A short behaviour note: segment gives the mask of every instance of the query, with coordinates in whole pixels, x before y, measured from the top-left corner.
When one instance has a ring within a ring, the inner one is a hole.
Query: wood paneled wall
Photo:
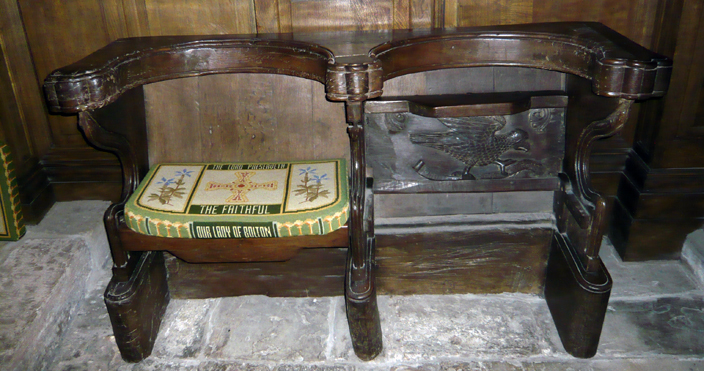
[[[627,260],[678,259],[686,236],[698,228],[704,227],[704,115],[704,62],[704,2],[700,0],[673,0],[660,3],[653,32],[652,49],[674,58],[670,88],[665,98],[644,103],[635,139],[634,151],[629,153],[629,159],[619,186],[610,236],[620,254]]]
[[[51,133],[40,87],[40,81],[37,76],[17,1],[4,1],[0,2],[0,139],[8,143],[14,156],[20,190],[24,190],[20,194],[25,220],[30,222],[38,220],[53,202],[53,194],[48,180],[39,163],[39,159],[48,152],[53,143]]]
[[[324,86],[317,82],[289,76],[259,75],[212,75],[207,76],[162,82],[146,87],[145,92],[150,152],[150,163],[167,162],[219,161],[256,161],[301,160],[316,158],[348,158],[349,150],[343,104],[325,101]]]
[[[40,92],[41,81],[53,70],[78,60],[117,38],[137,36],[199,34],[301,32],[472,26],[561,21],[599,21],[647,47],[653,46],[654,34],[666,20],[661,17],[661,10],[680,0],[317,0],[0,0],[1,42],[5,65],[0,71],[0,92],[15,110],[3,108],[0,119],[5,137],[15,143],[13,150],[29,165],[39,163],[53,186],[58,199],[113,198],[118,195],[120,183],[119,166],[113,156],[90,148],[77,128],[75,116],[47,115]],[[294,158],[325,154],[331,156],[347,155],[345,133],[342,106],[324,101],[320,84],[290,77],[276,76],[261,77],[234,76],[223,79],[205,77],[155,84],[146,88],[151,141],[154,145],[153,160],[245,159],[262,160],[262,150],[272,150],[276,159],[286,156]],[[615,194],[624,153],[630,149],[636,126],[634,121],[606,147],[605,153],[619,155],[592,162],[605,175],[594,179],[607,193]],[[178,146],[185,149],[178,158],[166,158],[160,146]],[[236,124],[239,136],[223,140],[220,134],[225,126]],[[319,128],[327,133],[309,133],[311,122],[324,123]],[[285,140],[272,135],[282,130],[288,131]],[[240,103],[243,96],[256,105]],[[406,88],[420,91],[419,86]],[[28,196],[28,203],[37,196]]]

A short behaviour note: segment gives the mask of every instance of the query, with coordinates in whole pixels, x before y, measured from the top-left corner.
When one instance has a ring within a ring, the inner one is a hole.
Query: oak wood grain
[[[303,160],[313,158],[349,158],[349,143],[344,130],[344,108],[338,104],[326,101],[323,84],[294,77],[266,75],[226,75],[165,81],[147,86],[145,90],[149,127],[150,163],[169,162],[246,161]],[[176,101],[165,101],[162,94],[168,94],[173,90],[180,90]],[[221,96],[229,96],[227,103],[221,100]]]
[[[439,235],[378,235],[377,260],[379,265],[377,279],[380,293],[390,295],[523,292],[533,294],[541,294],[544,283],[545,267],[552,229],[531,230],[509,227],[501,229],[459,233],[452,235],[446,234],[438,240]],[[175,298],[202,298],[245,295],[290,296],[331,296],[343,294],[343,277],[346,249],[314,248],[303,250],[286,262],[188,264],[173,256],[167,255],[167,264],[171,291]],[[433,239],[433,248],[424,248],[424,240]]]

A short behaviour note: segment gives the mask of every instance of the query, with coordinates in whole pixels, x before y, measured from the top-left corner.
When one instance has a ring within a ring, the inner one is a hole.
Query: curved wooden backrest
[[[594,93],[605,96],[638,99],[660,96],[667,90],[672,62],[668,58],[651,52],[599,23],[567,22],[508,26],[466,28],[454,30],[403,31],[394,33],[392,40],[371,49],[369,57],[380,62],[384,81],[407,74],[440,69],[488,66],[503,66],[537,68],[569,73],[591,80]]]
[[[325,83],[327,65],[334,61],[332,51],[314,44],[291,40],[271,39],[257,37],[232,35],[228,36],[177,36],[130,38],[117,40],[76,63],[53,72],[47,78],[44,85],[50,111],[58,113],[73,113],[100,108],[114,101],[127,90],[145,84],[178,78],[227,73],[266,73],[290,75]]]
[[[496,66],[530,67],[569,73],[591,80],[593,92],[602,96],[638,99],[661,96],[667,90],[672,63],[668,58],[651,52],[599,23],[563,22],[523,25],[411,31],[396,31],[360,33],[341,33],[334,39],[328,34],[315,35],[305,34],[142,37],[117,40],[76,63],[53,72],[45,81],[44,87],[51,112],[72,113],[100,108],[110,103],[127,90],[144,84],[176,78],[225,73],[264,73],[283,74],[311,79],[326,84],[328,99],[349,101],[370,99],[380,95],[383,81],[410,73],[461,67]],[[355,53],[349,53],[349,45],[354,45]],[[370,51],[365,56],[359,50]]]

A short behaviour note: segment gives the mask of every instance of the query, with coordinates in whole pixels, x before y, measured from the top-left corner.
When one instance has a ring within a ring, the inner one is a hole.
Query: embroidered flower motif
[[[296,190],[293,192],[298,196],[305,195],[305,199],[301,203],[313,201],[320,197],[327,198],[330,192],[324,189],[322,182],[329,179],[326,174],[316,175],[317,169],[309,167],[305,169],[299,169],[299,176],[302,175],[305,177],[301,180],[301,184],[297,185]]]
[[[310,174],[312,175],[316,173],[317,169],[314,169],[309,166],[310,167],[308,167],[304,169],[299,169],[299,176],[302,175],[306,174]]]
[[[186,176],[191,177],[191,173],[195,172],[193,171],[188,171],[188,170],[184,168],[184,169],[180,171],[176,171],[175,175],[178,176]]]
[[[173,184],[174,180],[174,178],[166,179],[165,177],[161,177],[163,178],[155,184],[163,184],[163,187],[167,187],[172,184]]]
[[[316,181],[319,185],[322,181],[326,180],[330,180],[327,178],[327,174],[323,174],[322,176],[314,175],[313,174],[312,179]]]
[[[148,201],[154,201],[158,200],[162,205],[172,205],[171,202],[172,198],[182,199],[185,194],[185,187],[183,187],[185,183],[184,179],[186,176],[190,177],[193,172],[185,169],[174,172],[176,177],[168,179],[165,177],[155,183],[162,186],[159,189],[159,193],[151,193],[148,197]]]

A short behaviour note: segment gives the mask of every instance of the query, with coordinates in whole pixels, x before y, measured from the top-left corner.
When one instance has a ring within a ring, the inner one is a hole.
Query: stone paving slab
[[[84,304],[77,312],[74,320],[62,341],[60,349],[48,370],[77,371],[99,371],[118,370],[121,366],[129,369],[133,367],[122,360],[116,345],[110,321],[103,299],[103,293],[111,276],[109,270],[103,270],[102,274],[96,278],[94,286],[85,299]]]
[[[611,300],[622,298],[659,296],[691,293],[701,289],[701,285],[690,269],[686,269],[680,261],[623,262],[609,240],[605,238],[602,244],[600,256],[612,277],[613,285],[611,296]]]
[[[559,343],[555,344],[557,336],[546,308],[537,300],[507,297],[485,299],[471,294],[432,297],[380,297],[380,310],[387,315],[383,319],[385,350],[379,358],[370,362],[361,362],[352,354],[341,298],[322,298],[332,301],[334,328],[329,336],[334,337],[333,352],[327,351],[323,344],[313,342],[308,357],[301,359],[295,351],[306,344],[309,329],[298,329],[294,336],[302,345],[294,343],[273,353],[256,353],[253,349],[266,349],[255,343],[268,338],[276,339],[279,329],[265,326],[258,330],[256,323],[271,316],[277,309],[261,309],[262,314],[253,316],[251,311],[228,313],[233,319],[224,325],[212,320],[217,313],[228,315],[217,299],[176,301],[157,339],[156,349],[164,348],[139,364],[126,364],[119,359],[102,302],[84,316],[94,316],[99,324],[76,324],[77,330],[63,342],[70,345],[55,370],[348,370],[608,370],[690,370],[704,369],[704,357],[700,355],[702,338],[698,324],[704,317],[694,312],[703,306],[701,296],[690,300],[668,298],[658,301],[615,302],[607,317],[599,352],[595,358],[588,360],[575,359],[566,354]],[[475,317],[504,318],[504,313],[492,313],[504,303],[515,310],[521,307],[533,308],[533,314],[513,313],[518,319],[495,321],[480,319],[484,330],[492,330],[472,342],[462,338],[457,334],[481,333],[467,324],[459,311],[468,305],[481,306],[486,313]],[[221,329],[221,334],[232,333],[233,325],[249,319],[253,324],[238,332],[249,337],[231,343],[233,335],[227,336],[228,343],[224,347],[213,349],[218,355],[210,355],[204,346],[194,353],[183,355],[183,350],[196,343],[209,344],[210,340],[199,335],[200,327],[216,326]],[[299,298],[303,303],[288,306],[292,314],[288,318],[300,316],[298,309],[309,314],[314,306],[316,314],[310,318],[322,317],[327,313],[324,305],[316,306],[312,298]],[[442,328],[437,317],[453,318],[442,314],[446,310],[457,315],[457,329]],[[401,325],[405,320],[425,318],[426,324],[415,323],[420,327],[405,327]],[[526,333],[529,329],[534,337],[501,339],[506,334]],[[195,327],[186,328],[188,313],[196,313]],[[259,304],[280,299],[254,297]],[[277,360],[272,354],[289,356]],[[312,337],[324,332],[316,328]],[[186,336],[183,343],[177,332]],[[662,339],[654,344],[648,339]],[[253,304],[245,301],[242,307]],[[70,358],[73,351],[78,357]],[[668,359],[663,354],[674,355]],[[168,331],[171,338],[164,338]]]
[[[89,250],[84,239],[79,238],[61,239],[32,239],[30,231],[22,242],[15,245],[7,245],[2,248],[12,249],[0,265],[0,365],[8,369],[30,370],[42,368],[51,361],[63,335],[85,300],[85,295],[91,284],[91,266]]]
[[[95,285],[96,275],[107,271],[108,253],[106,236],[96,209],[106,207],[106,202],[91,202],[78,205],[60,205],[49,212],[51,218],[37,226],[28,226],[26,234],[20,241],[4,244],[0,248],[0,370],[24,370],[45,369],[53,362],[62,345],[61,338],[65,336],[80,308],[84,306],[86,295]],[[79,209],[75,224],[62,232],[60,230],[72,223],[58,223],[58,219],[68,219],[67,214]]]
[[[163,326],[158,336],[159,341],[154,345],[153,356],[164,358],[193,358],[200,355],[205,340],[206,332],[211,330],[213,308],[219,305],[222,298],[217,299],[195,300],[171,300],[163,321],[168,326]]]
[[[388,368],[393,371],[583,371],[688,371],[701,370],[704,366],[704,360],[685,360],[673,358],[651,359],[636,359],[580,360],[576,359],[562,360],[541,359],[524,361],[480,361],[458,362],[442,362],[438,364],[412,365],[404,365]]]
[[[270,298],[263,296],[246,296],[242,297],[220,299],[209,320],[207,339],[203,351],[203,356],[207,358],[220,358],[261,361],[265,360],[281,362],[294,361],[316,362],[325,360],[326,342],[328,338],[328,318],[331,298]]]
[[[38,225],[28,226],[28,233],[27,238],[64,238],[68,236],[75,237],[88,235],[94,232],[96,226],[103,228],[103,215],[111,203],[107,201],[74,201],[72,202],[57,202],[49,211]]]
[[[599,354],[607,356],[628,357],[638,357],[658,355],[674,355],[704,357],[704,299],[701,295],[693,297],[663,297],[650,300],[628,301],[622,301],[618,300],[610,302],[599,347]]]
[[[501,357],[517,359],[539,355],[550,355],[556,352],[555,341],[560,342],[556,332],[551,332],[552,323],[547,306],[544,301],[536,296],[521,294],[503,294],[499,295],[441,295],[383,296],[378,297],[384,345],[383,353],[368,364],[390,364],[396,362],[414,360],[427,360],[442,357],[456,358],[467,357],[482,358]],[[334,350],[331,359],[342,360],[357,360],[352,349],[344,308],[344,300],[337,300]]]

